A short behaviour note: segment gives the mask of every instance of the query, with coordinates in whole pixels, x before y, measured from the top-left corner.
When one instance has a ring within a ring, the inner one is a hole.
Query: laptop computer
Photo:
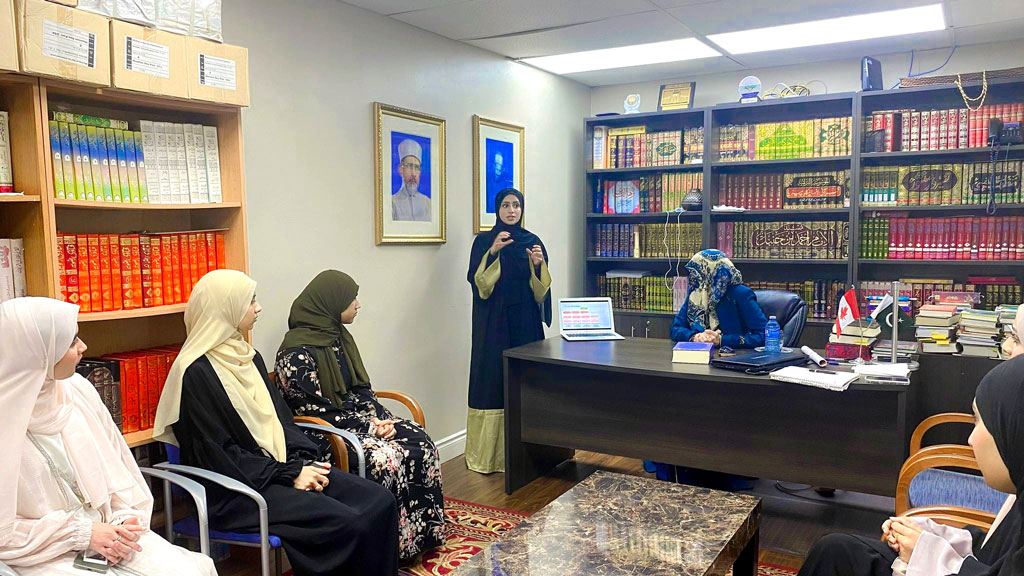
[[[773,353],[752,351],[731,356],[711,359],[711,365],[720,368],[739,371],[744,371],[750,374],[766,374],[774,370],[791,365],[802,365],[807,363],[808,358],[801,350],[794,350],[790,352]]]
[[[625,339],[615,332],[611,299],[607,297],[594,297],[592,298],[564,298],[559,300],[558,304],[559,310],[560,334],[565,340],[575,341],[620,340]]]

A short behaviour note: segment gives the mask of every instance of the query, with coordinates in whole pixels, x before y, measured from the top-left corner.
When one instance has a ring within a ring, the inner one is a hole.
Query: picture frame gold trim
[[[374,101],[373,108],[373,129],[375,141],[374,153],[375,225],[375,244],[446,244],[446,120],[441,117]],[[384,235],[384,171],[390,168],[383,155],[383,116],[390,116],[427,124],[437,127],[438,133],[437,149],[438,159],[435,167],[433,162],[431,168],[437,171],[439,185],[437,189],[439,210],[439,232],[434,235]]]
[[[683,83],[678,83],[661,85],[659,93],[658,106],[658,111],[663,111],[689,109],[693,107],[693,100],[695,88],[695,82],[687,82]]]
[[[473,119],[473,231],[475,235],[492,229],[494,225],[481,222],[481,190],[486,190],[486,182],[481,181],[485,176],[480,172],[481,144],[480,128],[484,126],[518,134],[519,144],[517,153],[519,189],[525,199],[525,126],[490,119],[474,114]],[[525,214],[522,220],[525,226]]]

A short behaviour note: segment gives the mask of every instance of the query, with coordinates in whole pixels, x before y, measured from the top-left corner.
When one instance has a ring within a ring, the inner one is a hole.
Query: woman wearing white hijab
[[[0,428],[0,504],[0,560],[15,568],[21,576],[84,575],[83,570],[72,567],[77,554],[88,551],[104,556],[110,565],[108,573],[120,576],[213,576],[217,573],[210,558],[178,548],[149,531],[153,498],[128,448],[93,386],[74,371],[87,347],[77,336],[77,306],[45,298],[17,298],[0,304],[0,405],[4,407]]]
[[[342,471],[332,470],[315,442],[306,437],[293,421],[291,413],[278,388],[269,381],[263,359],[241,335],[252,327],[261,309],[255,298],[255,281],[239,271],[219,270],[206,274],[193,288],[184,316],[188,336],[168,376],[155,416],[154,438],[180,446],[182,463],[224,474],[257,490],[268,503],[270,532],[281,538],[295,576],[392,576],[398,572],[398,513],[395,497],[379,484]],[[207,496],[212,528],[225,531],[256,532],[259,528],[257,509],[249,499],[207,483]]]

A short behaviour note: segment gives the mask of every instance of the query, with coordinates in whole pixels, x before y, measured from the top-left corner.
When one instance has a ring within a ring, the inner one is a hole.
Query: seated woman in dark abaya
[[[318,446],[298,429],[279,390],[269,381],[263,359],[241,335],[251,329],[261,309],[255,298],[256,283],[243,273],[231,270],[210,271],[195,285],[184,314],[187,337],[167,379],[156,414],[153,437],[180,446],[182,463],[226,475],[258,491],[268,503],[270,533],[280,536],[295,576],[373,575],[392,576],[398,572],[398,516],[395,498],[378,484],[330,467]],[[206,488],[212,528],[225,531],[258,532],[258,511],[251,500],[208,483]]]
[[[354,338],[345,326],[354,322],[360,307],[358,296],[359,287],[351,277],[337,269],[319,273],[293,302],[289,317],[289,329],[277,354],[276,373],[286,401],[296,415],[317,417],[357,435],[366,454],[366,476],[393,493],[399,504],[400,558],[405,561],[444,542],[445,521],[439,456],[436,447],[424,429],[413,421],[397,418],[377,400]],[[349,461],[354,467],[356,460],[354,456]]]
[[[1009,495],[988,533],[976,528],[957,529],[920,517],[898,517],[887,520],[882,526],[883,540],[841,534],[831,534],[818,541],[810,551],[799,576],[940,576],[951,575],[974,576],[1021,576],[1024,572],[1024,541],[1022,537],[1022,512],[1015,496],[1024,488],[1024,360],[1019,343],[1013,343],[1015,357],[1004,362],[985,376],[977,390],[974,405],[975,427],[969,439],[986,484]]]

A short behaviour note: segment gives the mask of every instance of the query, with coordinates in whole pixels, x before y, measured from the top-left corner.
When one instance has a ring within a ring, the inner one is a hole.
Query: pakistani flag
[[[872,318],[879,323],[882,329],[880,338],[887,340],[891,338],[894,319],[893,309],[896,308],[896,322],[898,322],[897,335],[899,340],[915,340],[915,329],[913,321],[899,305],[894,306],[895,302],[891,294],[887,294],[875,309],[872,314]]]

